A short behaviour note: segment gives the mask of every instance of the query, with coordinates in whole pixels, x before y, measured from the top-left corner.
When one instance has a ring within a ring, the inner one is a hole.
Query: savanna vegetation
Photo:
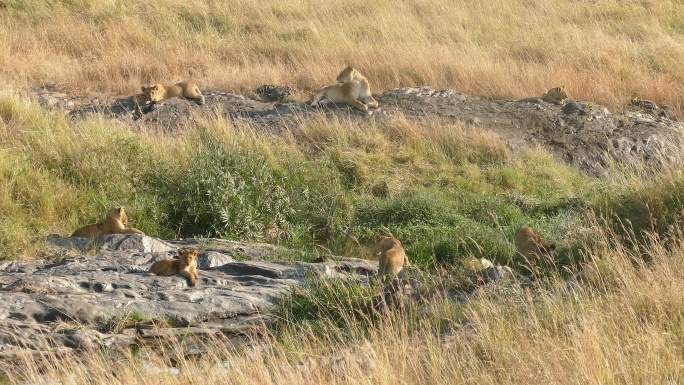
[[[44,241],[48,233],[70,234],[77,226],[101,220],[113,205],[125,205],[132,225],[157,238],[210,237],[277,243],[301,252],[301,258],[313,258],[323,248],[338,255],[369,257],[374,233],[388,230],[401,239],[414,266],[411,271],[430,287],[459,287],[458,277],[482,257],[515,267],[512,239],[518,226],[530,225],[558,245],[558,263],[531,289],[502,292],[481,290],[466,303],[455,302],[436,289],[423,294],[428,300],[397,313],[367,314],[356,310],[374,293],[351,283],[315,281],[283,300],[276,312],[281,320],[268,337],[248,349],[215,349],[199,361],[177,362],[180,372],[167,372],[168,358],[145,350],[117,360],[105,351],[95,355],[27,357],[20,372],[6,381],[131,384],[163,383],[355,383],[681,383],[684,346],[682,342],[684,247],[681,243],[684,173],[674,168],[655,173],[622,172],[617,164],[611,181],[588,178],[540,148],[515,155],[493,132],[436,121],[418,123],[395,116],[386,123],[360,123],[325,117],[303,122],[294,132],[267,133],[210,116],[171,132],[131,128],[124,123],[99,117],[75,121],[42,107],[18,91],[50,83],[77,94],[131,95],[143,84],[191,78],[204,87],[239,93],[266,83],[291,84],[304,99],[320,85],[329,84],[346,62],[361,68],[375,90],[425,84],[492,98],[534,96],[557,84],[567,84],[572,96],[616,109],[634,95],[670,105],[680,115],[684,106],[684,5],[676,1],[365,1],[324,2],[171,0],[137,3],[114,0],[1,0],[0,5],[0,79],[5,85],[0,96],[0,260],[50,257]],[[582,269],[587,280],[570,295],[556,289],[565,277]]]

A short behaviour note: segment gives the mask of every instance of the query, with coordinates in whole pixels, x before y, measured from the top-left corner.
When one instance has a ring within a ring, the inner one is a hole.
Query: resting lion
[[[514,243],[515,243],[516,252],[525,258],[528,263],[535,264],[540,261],[547,263],[553,262],[554,252],[556,248],[555,244],[549,244],[530,227],[524,226],[519,229],[516,234]]]
[[[114,234],[120,233],[123,234],[139,234],[144,235],[143,232],[135,228],[126,228],[125,225],[128,220],[128,218],[123,207],[115,207],[109,211],[104,221],[98,223],[86,225],[75,230],[71,237],[90,237],[95,238],[101,235]]]
[[[404,249],[400,241],[392,236],[376,236],[373,252],[377,254],[380,254],[378,276],[380,277],[389,276],[394,277],[406,266],[410,265]]]
[[[147,275],[168,276],[172,276],[178,273],[187,278],[188,278],[191,286],[195,286],[199,277],[196,267],[196,257],[199,251],[195,249],[179,249],[178,251],[179,259],[166,258],[155,261],[151,266]]]
[[[171,85],[165,85],[159,84],[148,86],[141,86],[142,94],[135,97],[136,111],[141,112],[144,105],[149,102],[159,102],[173,97],[180,96],[190,99],[198,100],[200,105],[204,104],[205,99],[197,85],[193,82],[189,81],[184,81]]]
[[[541,96],[541,98],[527,98],[518,100],[518,102],[540,103],[544,102],[554,104],[562,105],[566,103],[568,96],[565,90],[566,86],[561,86],[552,88]]]
[[[313,107],[323,106],[330,103],[346,103],[366,112],[370,108],[378,108],[378,102],[372,96],[368,80],[357,70],[350,66],[346,66],[337,77],[337,84],[330,85],[322,88],[317,92],[312,101]]]

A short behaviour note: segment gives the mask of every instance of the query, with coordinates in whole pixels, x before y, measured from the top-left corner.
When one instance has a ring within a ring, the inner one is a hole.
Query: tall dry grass
[[[201,358],[182,359],[171,369],[168,355],[160,356],[147,349],[118,355],[107,352],[91,354],[25,356],[17,366],[1,368],[10,372],[10,383],[128,384],[191,384],[196,383],[249,384],[330,383],[343,384],[408,384],[429,383],[529,384],[536,383],[572,384],[601,384],[610,383],[653,384],[678,383],[684,374],[684,345],[682,335],[684,328],[684,246],[681,227],[676,229],[677,237],[667,241],[651,236],[641,243],[633,234],[627,239],[596,225],[584,245],[588,262],[584,267],[584,279],[570,292],[558,289],[565,285],[557,277],[529,290],[482,287],[463,303],[439,295],[424,303],[414,303],[404,312],[385,313],[376,324],[351,318],[341,327],[338,319],[329,319],[325,334],[304,331],[300,325],[282,333],[254,341],[253,347],[231,349],[219,348],[218,344]],[[171,352],[183,352],[182,343]],[[643,255],[648,255],[650,263],[643,263]]]
[[[670,105],[680,114],[684,106],[684,45],[682,41],[684,5],[678,1],[645,1],[497,0],[482,3],[463,0],[335,1],[258,1],[167,0],[155,2],[127,2],[120,0],[73,0],[67,1],[5,0],[0,11],[0,81],[9,86],[20,87],[56,83],[75,93],[133,94],[142,83],[167,82],[192,77],[204,87],[242,93],[265,83],[291,84],[305,96],[313,90],[332,81],[345,62],[355,65],[369,77],[376,92],[394,87],[420,85],[451,88],[467,93],[495,98],[514,98],[538,95],[555,85],[567,84],[573,98],[594,101],[616,109],[634,95]]]

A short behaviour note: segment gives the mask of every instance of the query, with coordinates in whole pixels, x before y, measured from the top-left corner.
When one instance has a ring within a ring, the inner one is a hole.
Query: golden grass
[[[585,280],[570,293],[556,289],[562,285],[558,278],[530,291],[513,289],[501,291],[486,287],[478,290],[466,304],[439,297],[420,307],[420,318],[406,317],[398,313],[388,313],[382,321],[368,330],[353,321],[343,330],[330,326],[328,338],[306,333],[287,334],[255,341],[251,348],[226,349],[215,347],[200,359],[180,360],[175,372],[168,369],[169,359],[145,349],[139,354],[77,354],[66,358],[48,354],[38,359],[27,357],[10,370],[12,382],[90,384],[148,384],[162,381],[166,384],[212,383],[239,384],[329,383],[346,384],[370,383],[381,384],[454,383],[511,384],[532,383],[578,384],[611,383],[649,384],[677,382],[684,373],[683,313],[684,299],[684,247],[681,229],[677,230],[677,240],[665,242],[651,236],[644,244],[632,239],[636,248],[624,247],[623,239],[596,226],[591,245],[585,245],[589,261],[584,270]],[[642,255],[649,255],[650,263],[643,263]]]
[[[375,92],[401,86],[424,85],[453,88],[461,92],[495,98],[516,98],[539,95],[554,85],[567,84],[572,98],[594,101],[615,109],[634,96],[669,104],[680,114],[684,105],[681,89],[684,84],[684,47],[681,43],[683,4],[674,0],[626,2],[615,0],[590,1],[551,0],[533,1],[500,0],[483,3],[463,0],[336,1],[296,2],[279,0],[218,2],[206,0],[168,0],[156,2],[127,2],[120,0],[84,0],[72,1],[6,0],[0,14],[0,81],[17,88],[55,82],[76,93],[100,92],[129,95],[138,91],[141,84],[193,78],[203,87],[235,92],[249,91],[265,83],[290,84],[306,96],[322,85],[330,84],[345,63],[359,67],[370,80]]]
[[[0,82],[12,89],[57,82],[70,92],[127,95],[137,92],[141,84],[193,78],[203,87],[243,93],[265,83],[292,84],[303,96],[332,81],[345,63],[356,65],[370,80],[375,92],[395,87],[425,84],[493,98],[513,98],[538,95],[555,85],[567,84],[573,99],[592,100],[615,109],[634,96],[669,104],[680,114],[684,109],[684,46],[682,42],[684,4],[676,1],[504,0],[485,2],[449,0],[315,2],[175,0],[130,3],[119,0],[71,0],[67,1],[7,0],[0,3]],[[0,365],[11,372],[11,383],[135,384],[244,383],[256,384],[289,383],[385,384],[396,383],[663,383],[680,381],[683,375],[684,233],[674,226],[663,239],[645,237],[647,244],[597,228],[583,251],[588,257],[587,280],[570,296],[546,288],[502,293],[484,288],[465,305],[437,298],[418,320],[394,314],[368,331],[357,324],[330,333],[338,338],[322,339],[314,333],[279,336],[248,350],[214,350],[199,361],[181,362],[179,374],[148,368],[165,368],[169,359],[150,352],[113,359],[108,354],[46,355],[42,360],[28,357],[17,366]],[[529,180],[552,180],[566,190],[584,186],[575,174],[547,171],[551,159],[532,152],[535,161],[511,160],[504,144],[491,133],[436,123],[420,127],[400,119],[384,127],[363,127],[335,121],[307,122],[296,136],[277,137],[272,144],[248,131],[234,131],[218,123],[204,123],[177,136],[112,129],[114,123],[96,119],[74,124],[38,111],[36,105],[13,98],[0,98],[0,226],[3,230],[0,258],[40,255],[45,231],[67,231],[87,219],[96,220],[112,201],[122,202],[143,167],[168,164],[182,169],[205,129],[225,141],[250,146],[276,160],[282,151],[305,160],[325,151],[357,176],[370,180],[377,168],[391,171],[392,189],[416,184],[411,175],[429,175],[492,190],[475,164],[455,167],[454,153],[476,163],[508,163],[495,171],[503,191],[525,190]],[[628,195],[624,210],[646,210],[666,217],[679,201],[681,175],[672,170],[661,179],[619,182]],[[107,153],[108,147],[127,142],[126,150]],[[124,180],[107,185],[107,191],[97,191],[103,180]],[[649,204],[634,203],[633,196],[643,196]]]

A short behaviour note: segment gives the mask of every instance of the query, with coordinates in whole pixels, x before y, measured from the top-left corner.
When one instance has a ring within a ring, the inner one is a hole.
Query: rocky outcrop
[[[305,281],[306,273],[368,281],[367,274],[377,274],[377,263],[351,258],[331,259],[321,263],[294,262],[290,263],[267,261],[280,253],[276,246],[261,244],[247,244],[214,239],[191,239],[167,242],[140,235],[109,235],[96,240],[65,238],[53,235],[48,242],[52,246],[76,255],[54,263],[39,261],[0,261],[0,339],[0,358],[10,358],[21,351],[84,349],[102,346],[116,347],[155,339],[193,336],[195,345],[207,338],[229,341],[260,332],[269,321],[269,310],[273,307],[275,298]],[[189,286],[185,278],[180,276],[167,277],[147,276],[147,269],[156,259],[175,256],[178,247],[202,247],[197,259],[200,277],[196,287]]]
[[[404,115],[413,119],[435,119],[457,121],[491,130],[501,135],[515,154],[540,144],[560,159],[575,165],[587,174],[604,178],[611,178],[611,162],[638,169],[651,167],[657,169],[676,161],[683,142],[684,124],[661,115],[656,117],[633,109],[612,115],[607,108],[591,102],[570,101],[563,106],[545,103],[529,103],[507,100],[492,100],[475,97],[448,90],[437,91],[428,87],[391,90],[379,95],[377,99],[385,108],[401,110]]]
[[[152,105],[146,114],[134,121],[133,96],[106,103],[86,105],[70,110],[71,116],[80,117],[94,113],[107,115],[135,124],[171,130],[197,117],[217,116],[236,123],[246,122],[265,131],[296,130],[303,120],[318,117],[323,114],[361,121],[371,118],[380,122],[398,114],[412,120],[452,122],[492,130],[505,140],[515,154],[541,145],[562,160],[575,165],[587,174],[604,178],[611,178],[611,163],[617,163],[630,168],[649,168],[658,169],[677,160],[683,140],[684,126],[667,110],[650,101],[636,100],[627,105],[624,111],[613,114],[606,108],[591,102],[571,101],[562,106],[545,103],[528,103],[511,100],[493,100],[467,95],[451,90],[438,90],[428,87],[394,89],[374,95],[381,105],[379,109],[369,114],[344,106],[321,109],[315,109],[305,102],[281,103],[263,102],[273,98],[262,96],[257,101],[244,96],[211,90],[205,91],[206,104],[202,106],[181,98],[174,98]],[[278,97],[289,93],[288,86],[266,86],[259,89],[263,95],[276,92]]]
[[[122,347],[144,345],[163,350],[169,356],[202,354],[209,346],[254,343],[269,325],[276,299],[298,285],[305,284],[309,275],[352,280],[366,284],[377,274],[377,262],[353,258],[330,256],[321,257],[315,262],[278,262],[277,257],[287,250],[268,244],[251,244],[215,239],[189,239],[166,241],[135,234],[119,234],[100,237],[96,240],[51,236],[48,242],[58,255],[74,255],[52,263],[41,261],[0,261],[0,360],[10,362],[25,354],[42,354],[47,350],[56,355],[76,350],[108,348],[113,352]],[[414,278],[402,272],[398,278],[368,301],[367,311],[403,308],[405,304],[436,295]],[[175,256],[177,248],[199,247],[197,261],[200,278],[193,288],[183,276],[162,277],[146,275],[149,267],[157,259]],[[495,287],[531,286],[531,281],[506,267],[496,266],[483,259],[483,269],[474,281],[473,290],[484,285]],[[474,291],[470,290],[452,298],[459,301],[466,301]],[[179,351],[174,341],[182,341],[183,350]],[[453,297],[446,291],[439,296]]]

